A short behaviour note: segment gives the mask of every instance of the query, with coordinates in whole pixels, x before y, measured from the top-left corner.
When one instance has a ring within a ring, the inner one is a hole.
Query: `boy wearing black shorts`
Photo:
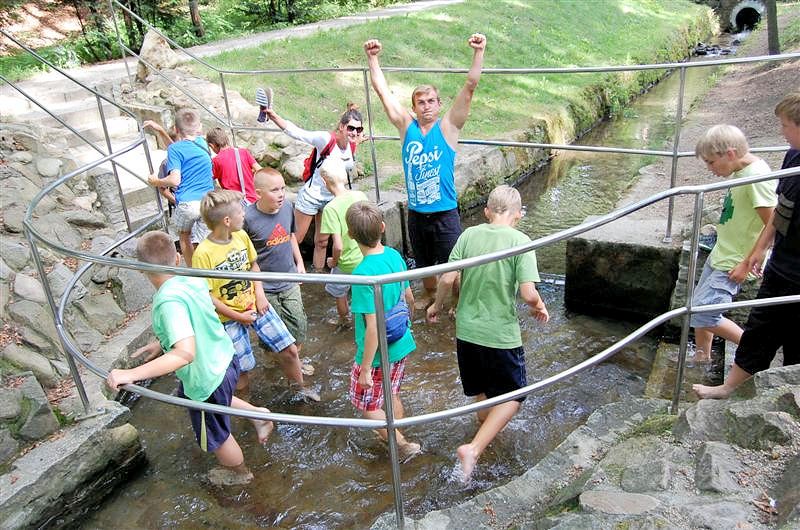
[[[456,333],[459,370],[465,395],[474,396],[480,401],[510,392],[527,385],[524,354],[516,308],[516,295],[518,290],[536,320],[545,323],[549,320],[548,311],[534,284],[539,278],[535,254],[530,252],[464,270],[445,273],[440,279],[435,302],[427,310],[428,321],[435,322],[460,273],[461,276],[458,306],[456,310]],[[521,200],[518,190],[502,184],[491,192],[484,213],[490,222],[466,229],[459,238],[449,257],[449,261],[456,261],[530,243],[530,238],[514,228],[521,217]],[[481,410],[477,414],[481,426],[471,442],[460,446],[457,450],[464,481],[468,480],[480,455],[517,412],[524,397]]]

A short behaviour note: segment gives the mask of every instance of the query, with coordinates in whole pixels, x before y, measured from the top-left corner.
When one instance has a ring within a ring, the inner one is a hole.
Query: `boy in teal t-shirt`
[[[349,395],[354,406],[363,412],[364,417],[371,419],[384,419],[382,383],[383,374],[377,354],[379,340],[375,310],[373,287],[368,285],[352,285],[352,308],[355,318],[355,340],[357,349],[352,369]],[[376,206],[366,201],[353,203],[347,211],[346,220],[350,235],[357,242],[364,257],[352,274],[369,276],[388,274],[406,270],[405,262],[395,249],[383,246],[380,240],[385,227],[382,215]],[[399,397],[399,393],[405,370],[405,357],[417,347],[409,326],[402,337],[388,346],[393,407],[397,419],[404,417],[404,409]],[[382,285],[383,306],[386,311],[396,305],[403,295],[409,308],[413,307],[413,295],[407,281]],[[406,459],[420,452],[420,445],[409,441],[397,430],[397,442],[401,458]],[[378,433],[382,440],[387,440],[388,435],[386,429],[379,429]]]
[[[240,370],[232,343],[217,316],[204,279],[159,273],[144,273],[157,290],[153,298],[152,321],[157,340],[136,351],[133,358],[147,353],[145,363],[133,369],[114,369],[108,374],[107,385],[113,389],[138,381],[150,379],[174,372],[180,380],[179,397],[251,411],[270,412],[265,408],[260,408],[233,396]],[[209,472],[209,479],[218,484],[242,484],[251,481],[252,475],[245,465],[241,449],[230,431],[230,415],[188,409],[197,441],[203,450],[213,452],[222,466]],[[170,237],[163,232],[153,231],[142,236],[137,245],[137,255],[142,262],[165,266],[179,266],[180,258]],[[252,420],[260,443],[266,442],[273,428],[272,421]]]
[[[459,371],[465,395],[474,396],[479,401],[498,396],[527,386],[524,353],[516,308],[517,290],[536,320],[545,323],[549,320],[549,313],[534,284],[539,278],[534,251],[530,252],[458,271],[445,273],[440,280],[434,304],[428,308],[427,317],[430,322],[435,322],[460,273],[459,299],[456,311],[456,331]],[[514,228],[521,217],[521,200],[518,190],[502,184],[492,191],[484,211],[489,223],[468,228],[460,236],[450,255],[450,261],[456,261],[522,245],[530,242],[530,238]],[[478,411],[480,428],[470,443],[461,445],[457,450],[464,481],[468,480],[478,459],[487,446],[519,410],[523,398],[509,401]]]
[[[753,278],[748,266],[748,259],[777,202],[776,190],[777,181],[769,180],[731,188],[725,197],[720,220],[716,227],[717,241],[706,262],[694,292],[692,306],[730,303],[744,281]],[[716,125],[708,130],[696,143],[696,156],[702,159],[714,176],[739,178],[769,173],[770,169],[764,160],[750,153],[747,141],[740,129],[730,125]],[[690,324],[695,330],[695,361],[706,362],[710,361],[711,346],[715,334],[738,345],[743,332],[740,326],[723,315],[722,311],[691,314]]]
[[[350,274],[362,260],[362,253],[357,242],[349,236],[346,220],[346,213],[349,207],[356,202],[367,200],[367,196],[361,191],[346,189],[347,175],[343,162],[334,157],[327,157],[319,169],[327,190],[335,196],[323,209],[320,233],[326,237],[330,235],[333,241],[332,256],[327,258],[327,264],[333,274]],[[350,285],[329,283],[325,285],[326,292],[335,298],[338,320],[331,322],[340,327],[347,327],[350,322],[350,313],[347,297]]]

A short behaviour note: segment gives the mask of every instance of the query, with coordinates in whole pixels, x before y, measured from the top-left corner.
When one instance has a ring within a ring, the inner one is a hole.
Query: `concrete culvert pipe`
[[[745,0],[735,5],[731,11],[730,20],[731,26],[736,32],[754,29],[760,22],[762,18],[766,13],[766,8],[763,3],[755,0]]]

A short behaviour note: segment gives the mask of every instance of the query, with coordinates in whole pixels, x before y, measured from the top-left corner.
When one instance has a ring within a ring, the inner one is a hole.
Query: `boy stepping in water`
[[[518,291],[535,319],[543,323],[549,321],[549,313],[533,282],[540,281],[534,251],[463,270],[444,273],[440,279],[435,301],[427,310],[427,321],[437,322],[444,303],[461,274],[459,297],[456,313],[456,342],[459,370],[465,396],[476,396],[478,402],[527,386],[524,352],[516,308],[516,295]],[[521,200],[518,190],[502,184],[491,192],[484,213],[490,222],[466,229],[459,238],[450,255],[450,261],[456,261],[522,245],[530,242],[530,238],[514,228],[521,217]],[[517,412],[525,398],[518,398],[478,412],[479,430],[471,442],[460,446],[457,450],[464,481],[468,480],[480,455]]]
[[[723,385],[711,386],[696,384],[691,388],[702,399],[710,398],[719,399],[726,398],[740,385],[758,372],[769,368],[778,348],[783,347],[784,366],[800,363],[800,336],[795,328],[800,320],[800,303],[752,307],[735,355],[734,363]],[[766,266],[757,299],[800,294],[800,175],[781,178],[777,188],[778,203],[748,258],[748,269],[760,274],[765,262],[766,252],[772,247],[772,254]],[[780,120],[782,132],[790,146],[780,169],[800,167],[800,91],[795,91],[784,98],[775,108],[775,114]]]
[[[327,258],[327,264],[333,274],[351,274],[363,258],[359,245],[354,239],[349,236],[346,218],[346,213],[349,207],[356,202],[367,200],[367,196],[361,191],[346,189],[347,175],[344,164],[334,157],[327,157],[319,169],[328,191],[335,197],[323,208],[321,228],[321,235],[330,235],[333,241],[332,257]],[[325,285],[326,292],[335,298],[338,320],[332,321],[340,327],[350,327],[350,312],[347,298],[350,286],[346,284],[330,284]]]
[[[374,288],[368,285],[352,285],[352,311],[355,317],[355,338],[357,350],[352,368],[349,393],[351,402],[367,419],[384,419],[382,380],[384,376],[377,353],[378,345],[378,332],[374,301]],[[382,275],[406,270],[405,262],[396,250],[381,244],[381,236],[384,230],[383,216],[376,206],[366,201],[360,201],[350,206],[345,216],[350,236],[357,241],[364,258],[354,271],[354,275]],[[399,396],[401,384],[404,377],[406,356],[414,350],[416,345],[409,326],[400,339],[388,345],[388,353],[394,417],[398,419],[404,417],[404,408]],[[404,296],[409,307],[413,307],[413,295],[407,281],[383,285],[383,304],[387,311]],[[405,460],[420,452],[420,444],[408,441],[397,429],[396,434],[400,457]],[[376,432],[384,442],[388,439],[387,429],[381,429]]]
[[[157,377],[175,372],[180,382],[178,396],[196,401],[227,406],[249,411],[270,412],[265,408],[255,406],[233,395],[239,375],[240,367],[231,342],[216,314],[204,279],[157,273],[144,273],[156,289],[152,306],[152,324],[157,340],[135,351],[134,358],[146,353],[145,363],[133,369],[113,369],[107,377],[107,385],[115,390],[127,384]],[[188,409],[196,439],[203,450],[213,452],[222,467],[210,470],[209,476],[214,483],[222,485],[245,484],[254,477],[245,465],[242,451],[231,432],[229,415]],[[162,232],[148,232],[137,243],[137,258],[144,263],[166,266],[179,266],[180,258],[170,237]],[[251,420],[261,444],[266,442],[273,428],[272,421]]]
[[[305,274],[306,270],[298,244],[292,204],[285,200],[285,183],[281,174],[275,169],[268,167],[257,171],[254,177],[255,191],[258,200],[245,209],[244,229],[253,243],[257,253],[257,263],[261,271]],[[262,286],[269,303],[277,312],[291,334],[295,337],[298,354],[302,351],[302,346],[307,336],[307,316],[305,312],[299,284],[285,281],[263,281]],[[313,365],[303,363],[302,370],[304,375],[312,375],[314,370]]]
[[[268,301],[260,283],[244,280],[208,278],[208,282],[213,302],[226,331],[232,340],[244,372],[239,387],[244,389],[247,385],[247,372],[253,369],[256,364],[247,328],[252,328],[265,346],[278,354],[278,361],[286,377],[299,388],[299,393],[304,397],[313,401],[319,401],[319,396],[312,390],[305,387],[295,340]],[[215,190],[204,196],[201,205],[201,214],[212,232],[198,246],[194,254],[193,267],[211,270],[260,272],[252,242],[242,228],[244,221],[244,210],[241,204],[242,194],[228,190]]]
[[[704,305],[730,303],[745,280],[754,278],[750,270],[748,259],[760,234],[771,216],[777,201],[775,194],[776,181],[770,180],[733,188],[727,192],[717,230],[717,241],[706,262],[693,295],[693,305]],[[747,140],[741,130],[731,125],[716,125],[708,130],[696,144],[696,154],[716,176],[738,178],[769,173],[770,169],[765,161],[749,152]],[[721,311],[712,313],[698,313],[691,316],[691,326],[695,328],[696,362],[710,362],[711,347],[714,334],[736,344],[740,341],[742,330],[736,323],[723,316]]]

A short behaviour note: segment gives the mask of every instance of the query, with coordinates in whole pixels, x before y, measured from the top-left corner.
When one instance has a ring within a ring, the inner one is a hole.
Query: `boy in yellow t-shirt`
[[[227,333],[233,342],[242,370],[238,388],[247,387],[247,372],[255,368],[255,361],[247,327],[253,328],[263,344],[271,350],[279,353],[279,363],[286,377],[299,387],[299,394],[313,401],[319,401],[319,395],[305,386],[295,339],[269,303],[259,282],[225,278],[208,278],[213,303]],[[192,267],[222,271],[260,271],[256,261],[257,255],[250,239],[242,229],[244,218],[241,193],[229,190],[214,190],[205,195],[200,204],[201,215],[212,232],[198,246],[193,256]]]

